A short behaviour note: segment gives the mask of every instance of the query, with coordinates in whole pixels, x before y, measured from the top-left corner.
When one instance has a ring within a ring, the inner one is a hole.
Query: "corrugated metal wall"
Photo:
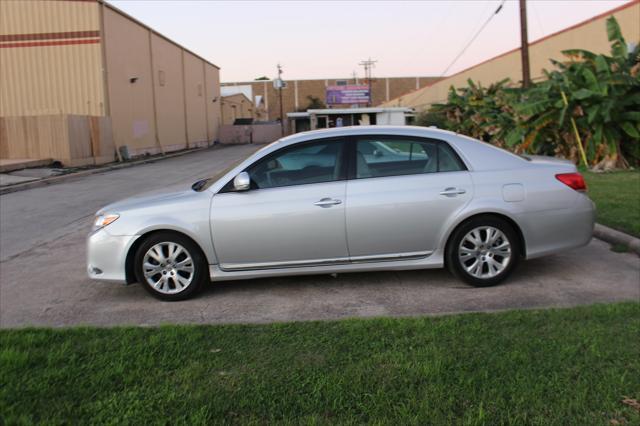
[[[205,145],[217,137],[219,124],[219,70],[214,66],[107,5],[104,10],[104,28],[109,100],[115,141],[118,146],[127,145],[133,154],[152,153]]]
[[[204,72],[202,60],[187,52],[183,52],[183,63],[185,79],[185,83],[186,105],[189,143],[194,144],[207,140],[207,129],[204,90]]]
[[[105,8],[104,15],[106,59],[108,75],[108,88],[114,138],[118,146],[127,145],[130,151],[134,153],[139,149],[149,148],[155,152],[159,151],[156,140],[150,51],[149,46],[149,30],[139,25],[113,10]]]
[[[217,138],[220,123],[219,69],[109,5],[98,1],[44,0],[0,0],[0,116],[32,116],[58,114],[87,115],[110,115],[113,128],[113,136],[116,146],[127,145],[133,154],[167,151],[202,145]]]
[[[182,51],[179,47],[163,38],[152,34],[152,46],[156,105],[158,132],[159,137],[168,150],[174,145],[185,148],[186,140],[183,81],[182,74]]]
[[[99,6],[96,2],[0,0],[0,88],[0,116],[40,115],[59,114],[105,115],[102,67]]]
[[[205,62],[205,81],[206,85],[205,102],[207,103],[208,133],[208,140],[214,140],[219,139],[219,133],[222,119],[221,108],[220,78],[218,69]]]

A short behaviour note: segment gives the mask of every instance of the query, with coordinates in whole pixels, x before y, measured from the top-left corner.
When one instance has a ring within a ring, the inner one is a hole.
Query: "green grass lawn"
[[[640,171],[623,171],[619,172],[599,173],[586,172],[584,174],[588,187],[588,194],[597,206],[597,221],[602,224],[631,234],[640,237]]]
[[[564,309],[447,316],[432,318],[376,319],[258,325],[200,326],[168,326],[157,328],[88,328],[0,330],[0,424],[28,423],[197,424],[207,423],[364,424],[517,424],[606,425],[613,419],[630,424],[640,424],[638,412],[621,402],[624,397],[640,399],[640,306],[637,302]]]

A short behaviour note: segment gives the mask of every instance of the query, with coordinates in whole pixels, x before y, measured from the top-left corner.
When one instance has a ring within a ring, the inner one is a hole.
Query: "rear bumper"
[[[132,245],[139,236],[116,236],[110,235],[105,229],[101,229],[91,234],[90,234],[87,240],[87,271],[89,278],[97,280],[115,281],[125,283],[126,281],[125,263],[127,254]]]
[[[585,195],[581,195],[572,208],[541,211],[520,215],[517,221],[521,224],[526,244],[527,259],[539,257],[586,245],[591,241],[595,222],[595,204]]]

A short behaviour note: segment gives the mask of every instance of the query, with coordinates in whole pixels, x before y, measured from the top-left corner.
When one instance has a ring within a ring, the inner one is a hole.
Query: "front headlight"
[[[120,215],[118,214],[100,214],[95,217],[92,229],[92,231],[95,231],[104,227],[112,223],[120,217]]]

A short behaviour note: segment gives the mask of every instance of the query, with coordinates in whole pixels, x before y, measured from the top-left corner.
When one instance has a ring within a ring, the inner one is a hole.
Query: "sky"
[[[508,0],[461,57],[443,74],[455,58],[500,4],[500,0],[414,1],[263,1],[107,0],[113,5],[170,38],[221,67],[221,82],[246,81],[262,76],[273,78],[277,75],[276,64],[282,63],[284,80],[351,77],[355,71],[358,77],[364,77],[363,68],[357,63],[369,58],[377,60],[373,75],[379,77],[406,76],[436,76],[449,75],[514,48],[520,46],[519,5],[517,0]],[[528,0],[528,33],[530,42],[624,4],[629,1],[607,0]]]

